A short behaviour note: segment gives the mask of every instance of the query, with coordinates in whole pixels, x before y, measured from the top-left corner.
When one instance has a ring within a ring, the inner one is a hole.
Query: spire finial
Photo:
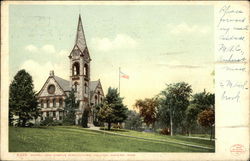
[[[84,33],[82,22],[81,18],[81,14],[79,12],[79,16],[77,30],[76,39],[75,43],[82,52],[83,52],[86,47],[87,47]]]

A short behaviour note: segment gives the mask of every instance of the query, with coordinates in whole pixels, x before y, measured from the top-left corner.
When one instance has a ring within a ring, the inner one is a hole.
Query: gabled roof
[[[70,91],[71,90],[70,86],[70,82],[64,79],[57,76],[54,76],[54,78],[60,86],[64,91]]]
[[[90,81],[90,91],[94,91],[96,88],[99,82],[99,80],[95,81]]]
[[[95,81],[91,81],[90,84],[90,98],[92,98],[96,90],[97,86],[98,88],[99,83],[103,94],[102,84],[101,86],[100,78],[99,80]]]
[[[81,17],[79,14],[79,17],[77,31],[75,43],[81,52],[85,52],[83,51],[87,48],[85,36],[82,23]]]

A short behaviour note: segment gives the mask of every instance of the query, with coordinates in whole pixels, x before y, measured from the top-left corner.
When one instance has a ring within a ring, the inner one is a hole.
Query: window
[[[74,84],[74,90],[77,91],[77,87],[78,83],[76,81]]]
[[[44,108],[43,100],[41,100],[40,103],[41,104],[41,108]]]
[[[62,120],[63,118],[63,111],[59,111],[59,120]]]
[[[53,107],[56,107],[56,99],[54,97],[53,102]]]
[[[86,63],[84,66],[84,73],[83,71],[84,76],[88,77],[88,65]]]
[[[101,103],[103,100],[101,96],[101,98]]]
[[[41,120],[43,120],[43,116],[41,116]]]
[[[97,105],[97,95],[95,95],[95,105]]]
[[[53,111],[53,117],[56,117],[56,113],[57,112]]]
[[[49,108],[49,105],[50,103],[48,99],[46,102],[46,107]]]
[[[84,91],[86,95],[87,93],[87,83],[85,83],[84,86]]]
[[[61,97],[59,100],[59,107],[62,107],[63,105],[63,99]]]
[[[72,75],[75,76],[80,74],[80,66],[78,62],[76,62],[73,64]]]
[[[47,90],[49,94],[54,94],[55,90],[55,85],[51,84],[52,85],[49,85]]]
[[[49,117],[49,112],[46,112],[46,117]]]
[[[100,95],[100,91],[98,91],[98,105],[99,103]]]

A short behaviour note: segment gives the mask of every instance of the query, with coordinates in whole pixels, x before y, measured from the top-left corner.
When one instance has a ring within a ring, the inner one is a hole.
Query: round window
[[[55,90],[55,86],[52,84],[53,85],[49,85],[48,88],[48,93],[50,94],[54,94]]]

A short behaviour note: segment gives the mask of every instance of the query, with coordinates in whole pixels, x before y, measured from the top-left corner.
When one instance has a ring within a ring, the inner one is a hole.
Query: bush
[[[33,127],[35,125],[33,123],[29,122],[25,124],[25,127]]]
[[[170,129],[169,128],[165,128],[161,130],[160,133],[160,134],[165,135],[170,135]]]
[[[122,129],[123,128],[121,124],[114,124],[113,123],[112,128],[117,129]]]
[[[46,117],[45,120],[44,120],[39,124],[42,126],[58,126],[62,125],[62,122],[57,120],[52,120],[54,119],[50,117]]]
[[[51,126],[51,125],[53,122],[53,118],[49,117],[46,117],[45,120],[41,121],[40,125],[43,126]]]

